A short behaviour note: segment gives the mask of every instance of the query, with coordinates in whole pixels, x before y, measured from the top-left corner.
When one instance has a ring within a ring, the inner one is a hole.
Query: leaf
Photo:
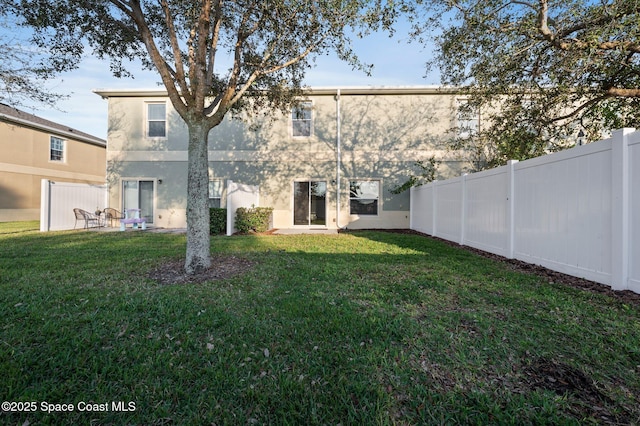
[[[269,350],[266,347],[263,352],[265,357],[268,358],[269,358],[270,354]]]

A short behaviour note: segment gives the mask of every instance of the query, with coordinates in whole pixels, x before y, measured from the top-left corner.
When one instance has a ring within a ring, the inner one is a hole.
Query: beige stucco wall
[[[104,184],[106,173],[106,148],[61,136],[65,141],[65,162],[50,162],[50,137],[55,134],[15,124],[0,121],[0,171],[0,221],[25,220],[39,220],[41,179],[49,179],[55,181]]]
[[[327,183],[326,217],[327,227],[376,228],[408,228],[409,192],[398,195],[391,194],[390,190],[408,179],[415,162],[434,156],[443,162],[440,168],[442,178],[458,175],[462,167],[445,148],[443,143],[455,117],[455,95],[434,90],[401,91],[342,93],[339,100],[341,157],[340,170],[340,189],[337,184],[338,103],[337,92],[325,91],[307,96],[313,104],[313,136],[305,138],[291,136],[291,116],[278,113],[271,117],[227,116],[222,124],[212,130],[209,136],[210,177],[260,186],[260,205],[274,207],[273,225],[278,228],[293,228],[293,182],[303,180],[321,180]],[[108,175],[111,205],[122,208],[122,178],[156,179],[155,225],[165,227],[186,227],[187,128],[165,97],[120,94],[109,98]],[[378,216],[349,215],[349,179],[380,181],[381,189]],[[167,100],[167,138],[145,138],[146,112],[145,102]],[[340,207],[336,204],[340,193]]]

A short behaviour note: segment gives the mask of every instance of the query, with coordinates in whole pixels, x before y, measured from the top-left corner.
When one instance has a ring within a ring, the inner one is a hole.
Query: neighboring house
[[[106,144],[104,140],[2,104],[0,104],[0,182],[0,221],[35,220],[40,219],[41,179],[57,181],[98,184],[104,184],[106,175]]]
[[[458,175],[464,166],[447,151],[444,142],[452,136],[446,131],[456,126],[458,97],[450,90],[434,87],[390,88],[370,88],[310,89],[299,105],[288,114],[275,112],[269,117],[230,114],[209,134],[210,207],[225,206],[226,180],[259,187],[259,205],[274,208],[273,223],[274,228],[409,228],[409,191],[395,195],[390,191],[416,173],[415,162],[433,157],[443,162],[439,165],[439,179]],[[156,90],[105,90],[94,91],[109,101],[109,114],[107,156],[107,178],[110,189],[110,205],[120,209],[139,208],[153,226],[173,228],[186,226],[187,151],[188,129],[173,108],[165,92]]]

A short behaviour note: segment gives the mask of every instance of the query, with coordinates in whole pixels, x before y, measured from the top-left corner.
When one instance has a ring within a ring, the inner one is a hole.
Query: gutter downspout
[[[336,162],[336,225],[338,229],[342,229],[340,225],[340,215],[341,211],[340,206],[341,190],[340,192],[341,184],[341,175],[340,171],[341,167],[341,100],[341,90],[338,88],[335,96],[336,104],[336,155],[337,153]]]

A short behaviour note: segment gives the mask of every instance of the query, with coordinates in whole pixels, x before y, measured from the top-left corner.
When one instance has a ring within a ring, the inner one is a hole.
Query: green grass
[[[212,252],[250,259],[257,266],[234,278],[202,284],[163,286],[147,278],[149,271],[161,263],[184,255],[185,236],[142,232],[104,233],[79,231],[40,233],[34,222],[24,224],[0,223],[0,400],[38,403],[36,412],[0,412],[0,424],[180,424],[456,424],[580,424],[610,421],[640,423],[640,308],[607,296],[578,290],[515,271],[508,266],[421,236],[366,231],[334,235],[212,237]],[[535,367],[545,362],[588,377],[587,388]],[[74,412],[42,413],[43,404],[74,404]],[[105,404],[109,411],[80,412],[81,403]],[[135,403],[135,411],[113,411],[112,402]],[[567,381],[569,392],[558,392],[539,384],[545,381],[551,385]]]

